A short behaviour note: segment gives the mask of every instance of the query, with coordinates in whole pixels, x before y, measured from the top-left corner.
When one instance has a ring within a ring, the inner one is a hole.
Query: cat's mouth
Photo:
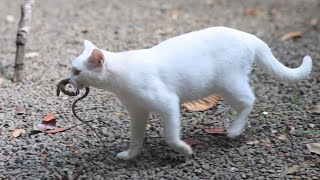
[[[76,82],[69,79],[64,79],[60,81],[57,86],[57,96],[61,95],[60,94],[60,90],[61,91],[65,94],[69,96],[75,96],[79,95],[81,89],[85,88],[80,84]],[[75,89],[74,93],[73,91],[66,90],[65,88],[67,84],[71,84]],[[88,88],[87,86],[86,89]]]

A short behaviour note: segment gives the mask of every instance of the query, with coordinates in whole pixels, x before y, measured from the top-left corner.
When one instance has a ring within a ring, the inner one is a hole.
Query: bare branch
[[[27,40],[27,36],[30,30],[32,15],[32,9],[34,4],[34,0],[22,0],[21,9],[21,15],[18,27],[18,30],[16,40],[16,48],[17,46],[15,61],[14,71],[13,82],[17,82],[21,81],[21,72],[23,68],[23,63],[25,52],[25,45]]]

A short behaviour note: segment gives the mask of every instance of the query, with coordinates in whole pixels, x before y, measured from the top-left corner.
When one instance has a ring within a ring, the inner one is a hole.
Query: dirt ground
[[[320,19],[320,0],[269,0],[265,1],[243,0],[236,1],[228,0],[177,0],[173,1],[161,0],[155,1],[105,0],[46,0],[36,1],[35,6],[31,33],[29,37],[26,51],[39,53],[25,59],[23,82],[15,84],[11,82],[14,61],[16,29],[20,14],[18,1],[0,0],[0,179],[60,179],[67,173],[72,174],[82,170],[81,179],[320,179],[320,156],[307,150],[306,143],[320,142],[320,115],[308,113],[307,109],[314,104],[320,104],[320,75],[320,26],[314,22]],[[195,139],[202,143],[193,148],[195,154],[190,157],[181,157],[165,144],[163,137],[163,125],[158,115],[152,115],[147,128],[145,143],[142,155],[134,161],[128,162],[115,159],[116,154],[129,147],[129,118],[123,107],[112,94],[93,88],[87,99],[79,103],[77,110],[84,119],[93,120],[92,125],[98,130],[107,147],[103,147],[92,131],[87,126],[78,126],[67,131],[54,134],[39,133],[31,136],[25,135],[15,138],[9,137],[14,129],[21,128],[29,132],[35,124],[40,122],[45,114],[52,112],[56,114],[57,127],[68,127],[79,123],[71,114],[71,104],[75,98],[65,96],[57,97],[55,92],[56,84],[68,75],[71,61],[82,51],[84,39],[88,39],[101,48],[111,51],[123,51],[150,47],[170,37],[207,27],[220,25],[234,28],[254,34],[269,44],[277,58],[288,67],[299,67],[304,55],[310,55],[313,59],[313,72],[310,79],[293,84],[281,83],[257,68],[253,71],[251,84],[256,95],[256,102],[246,130],[238,140],[229,140],[223,136],[213,136],[204,132],[205,128],[227,128],[235,113],[222,102],[217,106],[204,112],[192,112],[182,109],[182,139]],[[294,40],[282,41],[279,37],[294,30],[303,32],[302,37]],[[288,139],[281,140],[276,137],[284,130],[286,122],[295,128]],[[27,109],[23,115],[16,115],[15,110],[18,105],[22,105]],[[285,171],[298,164],[296,172],[288,173]],[[8,15],[13,15],[14,21],[6,19]]]

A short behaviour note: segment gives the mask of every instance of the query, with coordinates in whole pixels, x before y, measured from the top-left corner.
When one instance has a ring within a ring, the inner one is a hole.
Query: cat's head
[[[94,44],[87,40],[85,40],[84,43],[84,49],[82,53],[76,58],[72,61],[72,65],[71,72],[68,78],[71,84],[72,84],[78,88],[80,88],[92,86],[96,87],[100,84],[99,80],[101,76],[102,76],[104,71],[103,70],[105,66],[105,58],[103,52],[97,48]]]

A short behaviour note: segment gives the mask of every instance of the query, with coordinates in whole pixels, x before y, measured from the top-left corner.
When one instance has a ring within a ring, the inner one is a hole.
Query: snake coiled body
[[[80,97],[75,100],[72,105],[72,112],[75,117],[81,122],[88,126],[97,136],[102,143],[103,144],[104,144],[102,140],[98,134],[91,125],[87,122],[83,120],[76,114],[75,109],[76,103],[81,100],[85,98],[89,93],[89,87],[86,87],[85,90],[85,94],[84,94]],[[65,89],[65,86],[68,84],[70,84],[70,80],[68,79],[64,79],[60,81],[57,86],[57,96],[59,96],[61,91],[65,94],[69,96],[77,96],[79,93],[79,89],[78,89],[74,92],[69,91]]]

